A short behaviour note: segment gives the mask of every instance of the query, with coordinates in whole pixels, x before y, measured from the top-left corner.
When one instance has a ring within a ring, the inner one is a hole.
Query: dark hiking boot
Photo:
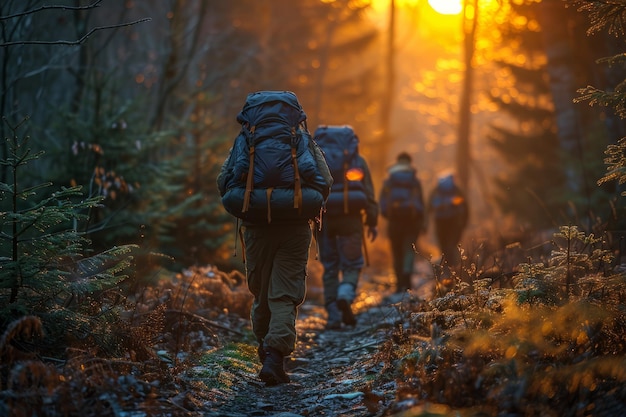
[[[327,322],[325,328],[327,330],[337,330],[341,328],[342,315],[338,307],[336,302],[332,302],[326,306],[327,313],[328,317],[327,318]]]
[[[344,299],[337,300],[337,305],[342,315],[342,322],[350,326],[356,326],[356,319],[352,311],[350,303]]]
[[[268,386],[272,386],[290,382],[289,376],[284,372],[284,356],[277,350],[271,347],[263,349],[265,353],[262,368],[259,374],[260,379]]]

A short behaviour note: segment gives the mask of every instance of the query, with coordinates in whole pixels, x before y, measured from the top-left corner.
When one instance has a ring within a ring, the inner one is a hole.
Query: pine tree
[[[85,213],[101,204],[101,197],[84,197],[80,186],[62,187],[55,191],[48,191],[53,183],[47,182],[22,187],[22,174],[27,172],[31,163],[42,157],[43,152],[32,152],[29,143],[29,137],[18,137],[17,132],[24,124],[11,125],[7,122],[13,134],[7,141],[8,157],[0,160],[10,173],[9,181],[0,183],[0,327],[3,331],[11,321],[26,315],[33,315],[42,318],[49,343],[53,345],[62,338],[69,336],[81,338],[89,331],[106,339],[107,329],[116,319],[117,315],[114,305],[120,301],[120,284],[127,280],[136,246],[119,246],[95,254],[91,251],[90,242],[80,230],[82,226],[88,219]]]
[[[84,184],[89,197],[102,198],[102,204],[90,209],[89,220],[84,229],[96,250],[104,250],[118,244],[139,243],[141,228],[148,220],[148,216],[139,210],[143,200],[151,198],[152,194],[149,186],[158,176],[158,163],[153,156],[169,137],[163,132],[150,132],[142,117],[141,107],[145,98],[139,97],[133,100],[127,100],[116,94],[119,85],[112,74],[105,79],[85,80],[86,84],[79,113],[68,111],[62,112],[53,133],[64,138],[63,148],[47,149],[55,160],[63,163],[48,166],[47,176],[57,183],[67,185]]]
[[[598,185],[614,184],[614,189],[621,197],[614,197],[612,202],[613,216],[609,219],[607,229],[612,230],[626,230],[626,203],[624,199],[626,195],[626,147],[626,136],[609,145],[605,150],[605,158],[606,172],[598,181]],[[609,2],[593,0],[575,2],[579,10],[589,15],[591,22],[587,33],[591,35],[603,30],[618,38],[622,36],[626,27],[626,2]],[[590,106],[597,105],[610,108],[622,119],[626,119],[626,78],[621,78],[612,90],[603,90],[590,85],[578,90],[579,96],[575,102],[588,102]],[[622,75],[626,66],[626,55],[620,53],[603,58],[598,61],[610,67],[622,68]]]
[[[508,80],[506,87],[492,89],[491,98],[501,111],[510,116],[508,124],[492,125],[488,137],[490,143],[503,159],[506,168],[496,177],[497,190],[496,201],[505,214],[512,214],[524,227],[541,228],[559,225],[566,206],[566,197],[563,193],[565,181],[556,129],[553,104],[545,71],[546,61],[542,49],[541,36],[536,18],[537,2],[526,1],[522,3],[510,2],[509,18],[502,28],[502,37],[510,51],[496,62],[501,69],[498,78]],[[515,58],[525,56],[523,62]]]
[[[626,2],[609,2],[588,0],[590,1],[577,1],[576,5],[580,6],[580,10],[588,13],[591,19],[591,24],[587,34],[591,35],[602,30],[606,30],[614,36],[621,36],[626,29]],[[626,119],[626,79],[614,86],[614,90],[603,90],[590,85],[578,90],[579,96],[576,101],[579,102],[588,101],[590,106],[598,105],[612,108],[620,118]],[[620,185],[626,183],[626,162],[623,157],[626,145],[626,138],[622,138],[615,144],[609,145],[606,150],[607,173],[599,181],[600,185],[615,179]],[[626,68],[626,56],[622,53],[602,58],[598,62],[611,67]]]
[[[145,201],[141,209],[148,217],[149,237],[148,242],[155,248],[174,259],[177,267],[227,262],[230,253],[226,248],[233,245],[237,235],[233,232],[234,218],[224,211],[217,191],[216,178],[223,161],[223,157],[232,143],[232,138],[225,135],[223,123],[216,121],[211,109],[216,99],[201,94],[194,101],[195,106],[190,116],[181,127],[181,135],[170,142],[168,146],[170,157],[159,165],[158,180],[150,183],[151,198]]]

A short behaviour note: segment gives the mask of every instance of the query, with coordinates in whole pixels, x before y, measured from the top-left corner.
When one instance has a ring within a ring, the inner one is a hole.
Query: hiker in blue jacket
[[[422,185],[417,176],[417,170],[411,165],[412,159],[408,153],[402,152],[397,156],[396,163],[388,169],[388,176],[383,183],[379,200],[380,204],[381,214],[388,222],[387,227],[388,237],[390,241],[394,270],[396,278],[396,292],[400,293],[410,289],[415,257],[415,251],[414,247],[421,232],[425,230],[425,209]]]
[[[326,329],[340,329],[343,324],[353,326],[357,323],[352,308],[362,269],[365,263],[363,248],[365,241],[364,224],[367,230],[367,240],[374,241],[378,235],[377,226],[379,208],[375,197],[374,188],[368,165],[358,151],[358,138],[350,125],[341,126],[319,126],[314,133],[314,138],[325,154],[327,163],[333,178],[333,185],[326,203],[326,211],[319,239],[320,246],[319,250],[320,260],[324,267],[323,278],[325,306],[328,315]]]

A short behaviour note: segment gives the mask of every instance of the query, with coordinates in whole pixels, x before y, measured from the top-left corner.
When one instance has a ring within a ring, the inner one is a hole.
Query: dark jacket
[[[379,200],[381,212],[382,216],[392,221],[397,220],[418,220],[421,224],[418,226],[423,226],[425,206],[424,201],[422,184],[418,178],[416,169],[407,162],[398,162],[388,169],[388,176],[383,183]]]
[[[467,224],[469,213],[469,209],[466,197],[464,193],[456,183],[453,175],[447,175],[441,177],[438,182],[429,199],[428,210],[435,220],[435,222],[445,223],[453,220],[458,228],[464,228]]]

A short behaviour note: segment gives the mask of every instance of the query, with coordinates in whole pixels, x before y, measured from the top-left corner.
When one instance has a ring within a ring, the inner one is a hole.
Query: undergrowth
[[[149,271],[143,265],[138,269],[138,256],[148,257],[134,245],[117,246],[94,254],[86,230],[90,211],[102,203],[99,197],[84,197],[80,186],[50,192],[51,182],[27,186],[22,179],[29,163],[39,158],[43,153],[31,153],[28,136],[18,137],[19,125],[11,127],[13,136],[7,140],[8,155],[0,163],[10,168],[11,178],[0,186],[0,265],[0,415],[23,416],[91,416],[116,415],[131,410],[151,415],[193,409],[194,395],[177,395],[193,382],[183,376],[203,354],[202,349],[218,349],[226,337],[243,336],[252,300],[240,272],[224,273],[212,267],[188,269],[175,276],[154,274],[138,278],[137,271]]]
[[[53,358],[33,349],[45,335],[41,319],[35,316],[26,316],[11,323],[0,340],[0,368],[2,379],[0,390],[0,415],[23,416],[89,416],[120,415],[125,412],[141,412],[145,415],[188,415],[190,410],[199,409],[208,403],[219,403],[227,395],[236,375],[255,371],[256,362],[248,316],[252,297],[237,273],[226,274],[213,267],[191,268],[173,277],[163,278],[128,300],[109,336],[118,341],[113,351],[94,350],[95,345],[67,343],[63,357]],[[234,339],[241,340],[239,344],[229,343]]]
[[[612,252],[599,247],[600,240],[584,233],[573,226],[563,226],[554,236],[554,250],[546,262],[522,264],[514,275],[511,288],[493,287],[493,278],[478,279],[468,282],[460,279],[461,274],[453,275],[454,283],[445,294],[430,300],[404,307],[408,325],[395,329],[379,354],[381,359],[387,361],[387,369],[393,369],[397,386],[397,401],[410,399],[416,404],[440,403],[458,410],[470,409],[483,415],[550,416],[618,416],[625,412],[623,400],[626,396],[626,312],[624,308],[626,273],[618,270],[612,262]]]

